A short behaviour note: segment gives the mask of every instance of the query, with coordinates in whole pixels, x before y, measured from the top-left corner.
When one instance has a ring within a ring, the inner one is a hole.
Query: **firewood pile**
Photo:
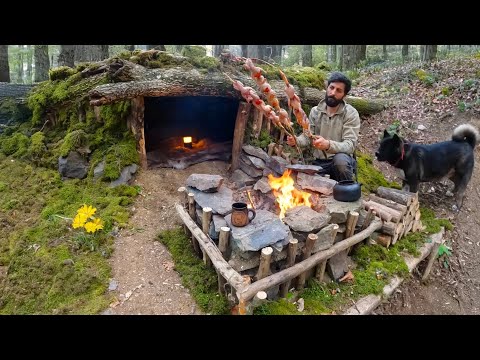
[[[421,222],[420,217],[418,194],[401,190],[383,187],[379,186],[376,194],[370,194],[367,200],[363,200],[363,205],[367,213],[365,220],[366,225],[376,214],[383,222],[382,228],[372,234],[371,239],[378,244],[387,247],[394,244],[410,232],[420,231],[424,228]]]

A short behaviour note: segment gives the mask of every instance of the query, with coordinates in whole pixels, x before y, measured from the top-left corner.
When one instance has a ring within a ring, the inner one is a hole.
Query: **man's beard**
[[[326,99],[326,104],[330,107],[335,107],[340,104],[340,102],[343,100],[338,100],[334,97],[332,96],[328,96],[327,94]]]

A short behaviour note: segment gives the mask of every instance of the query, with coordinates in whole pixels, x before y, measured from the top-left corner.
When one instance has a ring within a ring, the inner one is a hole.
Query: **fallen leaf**
[[[354,280],[354,276],[352,272],[350,271],[348,271],[347,274],[345,274],[340,280],[339,278],[339,282],[343,282],[344,281],[349,282],[347,281],[352,281]]]

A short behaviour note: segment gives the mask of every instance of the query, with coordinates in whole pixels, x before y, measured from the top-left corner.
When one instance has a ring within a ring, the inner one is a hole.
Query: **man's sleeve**
[[[302,148],[303,148],[307,147],[311,145],[311,141],[309,137],[305,135],[304,131],[301,135],[295,137],[297,142],[297,145]],[[317,107],[315,105],[311,110],[308,118],[310,125],[310,130],[312,134],[315,134],[315,129],[314,120],[318,115]]]
[[[329,153],[342,153],[353,154],[354,151],[357,145],[358,138],[360,126],[360,119],[358,111],[354,107],[349,107],[346,117],[347,118],[343,126],[343,130],[342,135],[343,141],[339,142],[335,141],[330,141],[330,148],[326,151]]]

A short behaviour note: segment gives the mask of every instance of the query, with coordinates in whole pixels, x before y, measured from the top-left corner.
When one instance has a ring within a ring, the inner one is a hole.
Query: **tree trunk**
[[[303,45],[302,60],[302,66],[307,67],[312,67],[313,61],[312,56],[313,58],[312,51],[312,45]]]
[[[337,46],[335,45],[328,45],[327,50],[327,62],[332,63],[336,63],[337,55]]]
[[[224,49],[228,49],[228,45],[214,45],[213,48],[213,56],[217,58],[221,56],[220,55]]]
[[[366,57],[367,45],[360,45],[360,50],[359,61],[365,61],[366,59]]]
[[[420,45],[419,51],[420,55],[420,60],[423,61],[424,57],[425,49],[425,45]]]
[[[361,53],[361,45],[342,45],[343,61],[342,70],[349,70],[354,69],[359,62],[360,61]]]
[[[18,45],[17,62],[17,83],[19,83],[23,84],[24,83],[23,78],[24,74],[23,71],[23,54],[22,50],[23,46],[22,45]]]
[[[74,62],[78,62],[76,63],[83,62],[87,62],[89,61],[88,46],[89,45],[75,45],[74,52]]]
[[[147,45],[147,50],[155,49],[158,50],[162,51],[166,51],[166,49],[165,45]],[[131,51],[135,50],[133,49],[131,50],[129,51]],[[134,47],[133,45],[130,46]]]
[[[8,45],[0,45],[0,82],[6,82],[10,83],[10,72],[8,56]]]
[[[50,66],[48,52],[48,45],[35,45],[34,50],[35,72],[34,82],[39,82],[43,81],[48,80],[49,76],[49,70]]]
[[[126,45],[125,48],[127,51],[134,51],[135,49],[135,45]]]
[[[263,60],[266,54],[266,46],[264,45],[248,45],[248,49],[247,54],[248,52],[248,57],[252,58],[256,58],[261,59]]]
[[[426,62],[435,60],[436,59],[437,49],[437,45],[425,45],[424,47],[424,51],[422,59],[422,61],[426,61]]]
[[[179,53],[180,55],[184,47],[184,45],[175,45],[175,52]]]
[[[248,45],[241,45],[241,49],[242,55],[240,56],[244,57],[248,57]]]
[[[59,66],[68,66],[73,68],[74,66],[75,46],[73,45],[60,45],[60,52],[59,56],[58,61]]]
[[[281,64],[282,58],[282,51],[283,45],[272,45],[272,52],[271,57],[277,64]]]
[[[101,49],[101,58],[100,60],[108,59],[109,57],[109,45],[100,45]]]
[[[410,45],[402,45],[402,61],[404,62],[408,60],[409,46]]]
[[[386,61],[388,57],[387,49],[387,45],[383,45],[382,52],[383,50],[383,60]]]
[[[27,63],[26,82],[27,84],[31,84],[32,82],[32,76],[33,68],[32,64],[33,56],[32,46],[30,45],[26,45],[27,55],[26,59]]]

